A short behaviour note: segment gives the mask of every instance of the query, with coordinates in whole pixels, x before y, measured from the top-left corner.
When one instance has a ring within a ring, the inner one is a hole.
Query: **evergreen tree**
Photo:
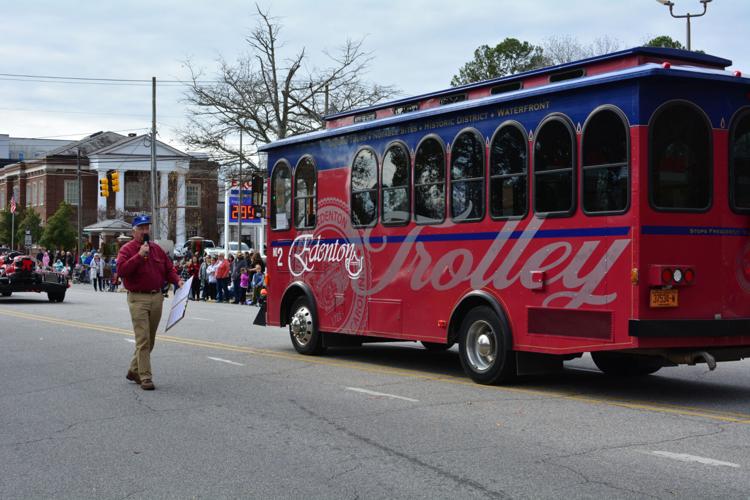
[[[12,214],[6,210],[0,210],[0,245],[5,245],[10,246],[11,242]]]
[[[71,206],[64,202],[61,202],[60,206],[52,217],[48,219],[39,243],[43,246],[49,249],[54,248],[64,250],[71,250],[75,249],[77,241],[77,230],[71,222],[71,218],[73,213]]]
[[[653,38],[644,45],[647,47],[654,47],[667,48],[680,49],[684,50],[685,48],[679,41],[675,40],[668,36],[664,35]]]
[[[457,86],[474,82],[513,74],[542,67],[546,65],[542,47],[536,46],[526,42],[522,42],[514,38],[507,38],[494,47],[483,45],[477,48],[474,53],[474,59],[466,63],[451,80],[451,86]]]
[[[33,243],[38,243],[42,234],[41,218],[34,209],[28,209],[23,211],[18,219],[21,221],[16,223],[16,235],[15,237],[17,242],[25,242],[25,231],[28,229],[31,233]]]

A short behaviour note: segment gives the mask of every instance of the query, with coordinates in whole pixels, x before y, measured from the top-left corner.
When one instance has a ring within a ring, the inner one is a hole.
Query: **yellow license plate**
[[[678,289],[652,289],[650,292],[650,307],[654,308],[667,307],[678,307]]]

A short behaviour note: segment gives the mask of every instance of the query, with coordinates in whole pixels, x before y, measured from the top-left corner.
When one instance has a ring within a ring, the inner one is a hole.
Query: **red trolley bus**
[[[726,70],[731,60],[673,49],[636,48],[589,59],[451,89],[327,117],[326,130],[280,140],[262,148],[268,159],[270,184],[267,324],[288,327],[296,351],[316,355],[328,346],[386,340],[421,341],[427,349],[445,349],[458,342],[462,368],[479,383],[499,383],[519,374],[546,372],[587,351],[605,374],[646,375],[666,366],[736,360],[750,355],[750,79]]]

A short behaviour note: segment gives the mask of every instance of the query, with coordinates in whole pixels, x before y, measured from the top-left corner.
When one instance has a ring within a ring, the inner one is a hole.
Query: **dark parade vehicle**
[[[0,256],[0,295],[7,298],[14,292],[28,292],[47,293],[50,302],[63,302],[67,288],[70,286],[66,274],[39,269],[34,258],[27,255],[16,255],[10,254],[5,256]]]

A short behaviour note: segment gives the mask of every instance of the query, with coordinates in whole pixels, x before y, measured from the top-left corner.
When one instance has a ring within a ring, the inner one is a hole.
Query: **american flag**
[[[10,202],[10,212],[13,214],[15,214],[16,210],[16,203],[15,198],[16,197],[12,196]]]

